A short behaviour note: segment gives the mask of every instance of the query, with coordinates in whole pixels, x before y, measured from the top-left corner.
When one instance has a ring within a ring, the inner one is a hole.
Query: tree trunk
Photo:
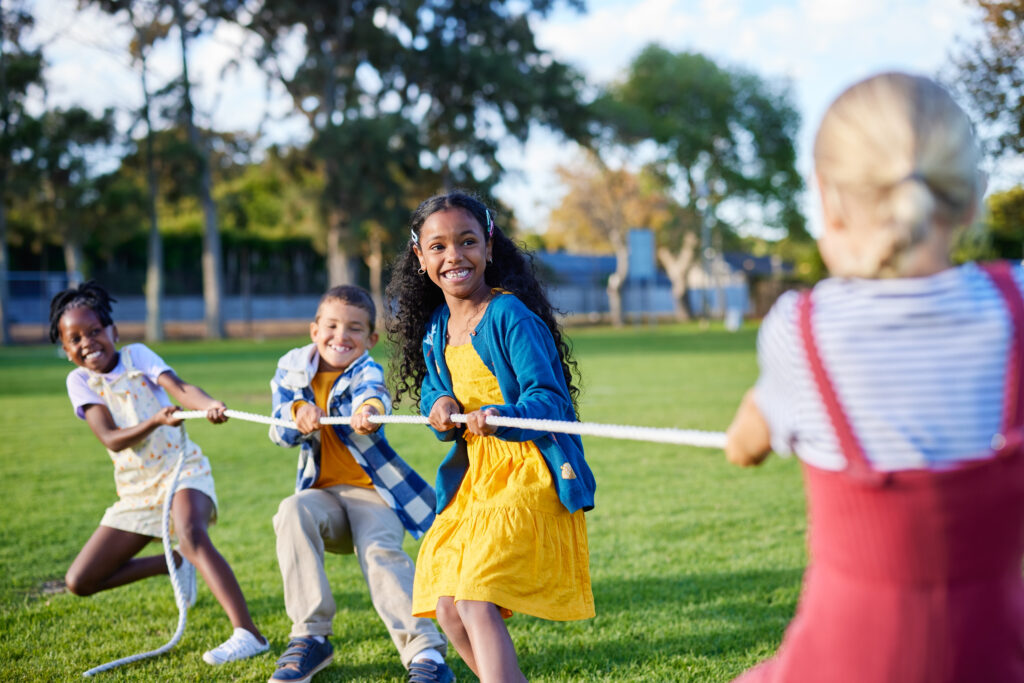
[[[162,313],[163,279],[163,261],[162,240],[155,217],[151,221],[149,236],[145,291],[146,301],[146,312],[145,337],[147,341],[160,341],[164,339],[164,329]]]
[[[384,260],[382,239],[378,229],[372,229],[368,237],[367,252],[365,259],[369,272],[370,293],[376,307],[377,317],[376,326],[381,329],[384,323],[383,276],[383,268]]]
[[[215,204],[212,195],[212,183],[208,152],[195,124],[188,71],[187,44],[187,30],[180,0],[174,0],[174,12],[179,31],[182,61],[183,103],[189,140],[199,159],[200,169],[199,197],[204,216],[204,229],[202,263],[206,337],[220,339],[225,336],[223,315],[221,305],[223,291],[221,259],[221,248]]]
[[[68,287],[75,287],[81,284],[83,278],[82,274],[83,258],[82,248],[78,240],[74,235],[74,230],[71,230],[65,237],[63,247],[63,251],[65,263],[65,270],[68,280]]]
[[[695,260],[698,243],[697,234],[688,231],[684,236],[683,242],[677,254],[673,254],[669,249],[662,247],[657,250],[658,261],[662,266],[670,280],[674,309],[675,319],[680,322],[687,322],[693,317],[686,294],[688,290],[687,276],[690,269]]]
[[[337,209],[330,212],[327,234],[327,251],[328,287],[354,283],[348,247],[349,237],[349,227],[347,223],[347,219],[342,211]]]
[[[618,242],[615,246],[616,266],[615,271],[610,275],[606,289],[608,295],[611,323],[616,327],[622,327],[624,323],[624,318],[622,300],[622,289],[628,275],[629,254],[627,244]]]
[[[0,198],[0,344],[7,346],[12,342],[9,323],[9,308],[10,304],[9,273],[6,218],[6,209],[1,195]],[[0,177],[0,188],[5,186],[4,179]]]
[[[140,41],[141,82],[144,100],[143,114],[146,131],[146,156],[148,200],[147,210],[150,224],[148,242],[146,280],[145,287],[146,307],[145,340],[152,342],[164,340],[164,327],[162,313],[162,301],[164,289],[162,237],[159,230],[157,203],[158,197],[158,178],[155,165],[153,132],[150,111],[151,102],[147,81],[147,65],[143,40]]]

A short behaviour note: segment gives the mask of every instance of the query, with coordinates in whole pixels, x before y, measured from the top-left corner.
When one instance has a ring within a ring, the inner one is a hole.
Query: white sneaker
[[[263,653],[269,649],[269,641],[261,643],[255,635],[241,627],[235,629],[233,635],[219,646],[204,653],[201,658],[210,665],[219,665],[231,661],[239,660]]]
[[[179,553],[182,561],[175,571],[175,577],[181,592],[180,596],[177,590],[175,590],[175,598],[176,604],[180,606],[183,600],[187,607],[192,607],[196,603],[197,597],[197,582],[195,566]]]

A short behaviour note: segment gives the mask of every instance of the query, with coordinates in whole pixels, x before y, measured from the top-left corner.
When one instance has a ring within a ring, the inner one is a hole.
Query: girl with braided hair
[[[437,515],[420,548],[413,592],[413,615],[436,617],[465,662],[482,681],[525,681],[504,619],[516,611],[554,621],[590,618],[595,614],[589,574],[589,554],[584,511],[593,508],[595,485],[578,436],[488,425],[488,415],[576,421],[575,363],[528,257],[495,226],[492,211],[470,194],[454,192],[426,199],[412,215],[410,243],[394,267],[387,294],[393,303],[387,327],[397,350],[396,398],[406,391],[419,399],[421,410],[440,440],[455,442],[436,475]],[[455,413],[467,413],[466,429],[457,428],[450,418]]]
[[[227,641],[203,654],[205,662],[215,665],[255,655],[268,650],[268,644],[251,619],[244,596],[228,563],[212,544],[206,529],[216,518],[217,501],[209,461],[185,433],[172,398],[191,410],[205,410],[211,423],[224,423],[226,406],[196,386],[184,381],[156,354],[143,344],[130,344],[117,351],[118,332],[111,315],[112,298],[103,287],[91,281],[58,293],[50,304],[50,340],[60,343],[69,360],[77,367],[67,375],[67,391],[77,417],[85,421],[113,459],[118,497],[66,572],[66,585],[73,594],[84,596],[168,572],[163,555],[135,557],[148,543],[161,536],[162,511],[170,480],[183,448],[186,454],[171,506],[171,531],[179,541],[177,576],[183,589],[182,599],[191,606],[196,598],[196,567],[229,617],[235,630]]]

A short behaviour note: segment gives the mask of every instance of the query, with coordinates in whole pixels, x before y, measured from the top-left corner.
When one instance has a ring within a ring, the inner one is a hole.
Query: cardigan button
[[[1002,449],[1006,444],[1006,439],[1003,434],[997,433],[992,437],[991,441],[991,445],[992,449],[997,451]]]

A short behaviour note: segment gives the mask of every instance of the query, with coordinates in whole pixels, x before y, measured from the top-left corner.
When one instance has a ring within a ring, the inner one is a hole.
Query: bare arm
[[[754,399],[754,388],[746,392],[732,421],[726,432],[725,454],[729,462],[744,467],[757,465],[764,461],[770,452],[771,446],[769,427]]]
[[[202,389],[184,381],[169,369],[158,376],[158,382],[167,392],[173,398],[186,408],[192,410],[201,410],[206,411],[208,421],[215,423],[221,423],[226,422],[228,418],[224,413],[226,406],[223,402],[212,398]]]
[[[135,445],[142,441],[158,427],[163,425],[174,426],[181,424],[182,420],[173,416],[180,409],[176,406],[170,406],[162,408],[147,420],[131,427],[118,428],[107,406],[102,404],[87,404],[83,409],[86,421],[100,442],[111,451],[120,451]]]

